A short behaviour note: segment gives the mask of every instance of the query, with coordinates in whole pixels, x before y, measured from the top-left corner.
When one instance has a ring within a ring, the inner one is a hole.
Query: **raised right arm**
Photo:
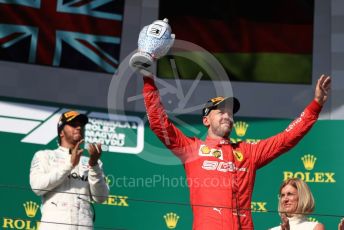
[[[194,142],[192,139],[185,136],[169,119],[160,100],[160,95],[152,77],[144,77],[144,82],[143,93],[146,110],[151,129],[164,144],[168,148],[176,155],[183,160],[190,156],[186,155],[192,153],[192,146]]]

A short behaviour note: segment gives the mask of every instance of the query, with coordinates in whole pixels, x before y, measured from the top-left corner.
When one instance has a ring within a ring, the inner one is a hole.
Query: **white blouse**
[[[318,223],[319,222],[314,222],[308,221],[306,217],[292,217],[290,218],[288,217],[289,220],[290,230],[313,230]],[[279,226],[277,226],[270,229],[271,230],[281,230],[281,227]]]

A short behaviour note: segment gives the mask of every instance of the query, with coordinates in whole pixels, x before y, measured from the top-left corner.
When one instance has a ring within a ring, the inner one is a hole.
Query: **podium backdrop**
[[[85,142],[104,142],[102,159],[110,190],[110,195],[104,204],[95,204],[96,215],[95,229],[192,229],[192,215],[184,170],[178,159],[167,149],[163,146],[149,128],[145,114],[130,113],[108,116],[107,111],[78,107],[72,109],[77,109],[88,114],[91,119],[86,128]],[[340,216],[344,216],[344,183],[344,171],[343,167],[344,157],[343,139],[344,121],[319,120],[308,135],[291,151],[283,155],[258,171],[251,207],[254,212],[255,229],[265,229],[280,224],[277,208],[277,197],[279,186],[284,179],[291,177],[299,177],[306,181],[313,192],[316,202],[316,209],[310,219],[324,223],[327,229],[336,229]],[[0,185],[0,224],[3,229],[37,229],[41,215],[39,207],[41,199],[31,191],[29,184],[29,172],[31,160],[35,152],[42,149],[53,149],[57,147],[56,136],[56,125],[59,115],[65,110],[70,108],[63,105],[51,104],[42,104],[25,101],[11,101],[1,98],[0,103],[1,180]],[[243,140],[257,141],[278,133],[287,127],[291,120],[277,119],[256,119],[236,117],[236,127],[231,136],[233,141]],[[207,131],[201,122],[201,116],[179,116],[173,120],[188,135],[204,138]]]

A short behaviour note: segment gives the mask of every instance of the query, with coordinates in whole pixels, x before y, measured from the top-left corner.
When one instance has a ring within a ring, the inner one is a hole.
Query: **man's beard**
[[[218,136],[226,138],[228,137],[231,131],[231,129],[229,128],[221,128],[219,125],[218,127],[212,128],[212,132]]]

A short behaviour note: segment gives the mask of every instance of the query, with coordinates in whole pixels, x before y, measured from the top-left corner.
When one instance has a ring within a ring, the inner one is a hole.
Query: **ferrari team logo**
[[[244,159],[243,155],[241,151],[233,150],[233,153],[237,160],[240,162]]]

